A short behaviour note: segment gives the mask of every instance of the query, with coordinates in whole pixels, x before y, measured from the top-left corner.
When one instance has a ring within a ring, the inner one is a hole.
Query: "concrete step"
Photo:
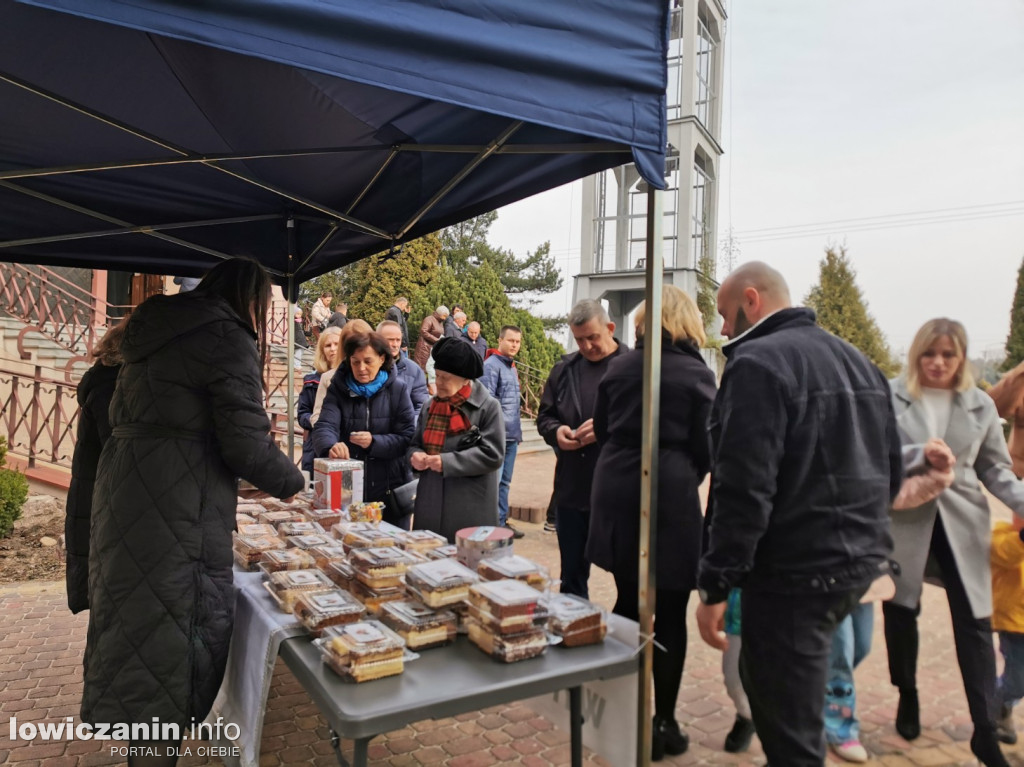
[[[523,440],[518,449],[518,454],[536,453],[540,453],[553,450],[537,432],[535,420],[531,419],[527,420],[522,420]]]

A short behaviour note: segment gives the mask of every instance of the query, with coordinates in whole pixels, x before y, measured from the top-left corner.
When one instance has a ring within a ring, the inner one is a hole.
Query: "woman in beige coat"
[[[950,607],[958,659],[975,733],[971,740],[971,750],[986,767],[1005,767],[995,734],[995,660],[991,633],[990,512],[981,485],[1019,515],[1024,515],[1024,485],[1014,475],[994,403],[975,384],[966,360],[967,338],[961,323],[943,318],[929,321],[920,329],[912,342],[905,376],[893,382],[894,406],[910,472],[932,438],[944,439],[956,458],[954,483],[931,502],[892,515],[893,557],[902,569],[896,580],[896,596],[882,606],[891,679],[901,692],[896,724],[898,732],[909,741],[920,734],[916,673],[918,645],[917,623],[923,579],[938,576],[945,588]]]

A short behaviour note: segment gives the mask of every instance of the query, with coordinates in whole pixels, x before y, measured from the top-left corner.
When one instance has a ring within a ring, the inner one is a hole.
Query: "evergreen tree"
[[[1024,360],[1024,261],[1022,261],[1018,274],[1016,290],[1010,316],[1010,328],[1005,346],[1006,358],[1001,366],[1004,371],[1008,371]]]
[[[550,253],[550,242],[543,243],[523,259],[519,259],[510,251],[493,246],[488,241],[488,232],[498,215],[496,210],[446,228],[441,232],[442,252],[442,262],[461,274],[467,269],[485,264],[490,265],[499,278],[505,293],[518,296],[530,293],[549,293],[560,290],[563,280]]]
[[[887,377],[893,377],[899,370],[899,365],[894,360],[886,341],[875,320],[869,313],[861,291],[856,282],[856,275],[850,264],[845,248],[828,247],[820,265],[819,282],[810,291],[805,299],[805,304],[816,311],[818,325],[855,346],[877,365]]]
[[[421,292],[434,281],[439,271],[438,260],[441,246],[437,234],[430,234],[407,243],[400,251],[390,255],[386,253],[364,259],[346,268],[346,284],[350,307],[348,316],[362,318],[374,325],[381,321],[396,297],[405,296],[412,303]]]

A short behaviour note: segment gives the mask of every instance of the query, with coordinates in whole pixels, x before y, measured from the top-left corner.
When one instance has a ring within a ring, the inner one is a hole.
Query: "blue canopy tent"
[[[176,0],[0,0],[0,257],[5,261],[199,276],[219,260],[240,253],[257,258],[293,300],[300,282],[429,232],[609,167],[633,161],[652,188],[664,188],[666,58],[669,8],[668,0],[444,0],[221,0],[217,3]],[[655,343],[646,362],[645,460],[642,548],[653,523],[656,466],[649,446],[657,443],[658,347]],[[661,262],[658,195],[650,195],[647,269],[650,333],[659,334]],[[649,743],[648,688],[641,687],[641,744]],[[641,610],[641,630],[651,631],[651,610]]]

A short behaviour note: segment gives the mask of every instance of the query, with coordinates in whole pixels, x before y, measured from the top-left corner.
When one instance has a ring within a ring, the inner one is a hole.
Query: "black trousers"
[[[665,650],[655,647],[652,669],[656,715],[673,721],[685,662],[687,645],[686,610],[691,591],[664,589],[655,589],[656,611],[654,627],[655,639]],[[635,578],[622,578],[614,573],[618,597],[612,612],[635,622],[639,618],[638,599],[638,585]]]
[[[950,608],[955,646],[971,717],[976,729],[993,729],[995,717],[995,690],[996,668],[990,618],[974,618],[941,518],[937,516],[933,529],[929,553],[938,565]],[[911,609],[887,602],[883,604],[884,627],[891,683],[902,690],[916,690],[916,672],[919,643],[917,620],[921,606]]]
[[[561,571],[561,592],[589,598],[588,583],[591,565],[585,556],[585,549],[589,532],[590,510],[559,507],[557,511],[556,530],[560,553]]]
[[[866,588],[849,591],[793,595],[758,592],[743,589],[741,599],[741,631],[740,676],[749,700],[754,724],[771,767],[822,767],[825,761],[824,710],[825,690],[833,636],[837,625],[854,609]]]

